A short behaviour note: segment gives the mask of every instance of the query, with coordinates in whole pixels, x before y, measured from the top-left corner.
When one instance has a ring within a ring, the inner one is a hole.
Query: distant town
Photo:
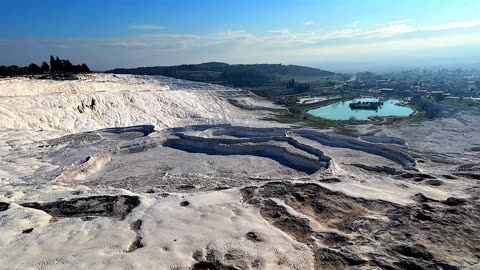
[[[378,92],[384,94],[394,94],[398,96],[406,96],[419,95],[435,99],[439,101],[446,98],[480,98],[480,70],[471,70],[455,69],[457,70],[441,69],[437,70],[431,69],[413,69],[394,73],[377,74],[370,72],[359,72],[354,75],[353,79],[342,84],[339,88],[346,91],[367,91]]]

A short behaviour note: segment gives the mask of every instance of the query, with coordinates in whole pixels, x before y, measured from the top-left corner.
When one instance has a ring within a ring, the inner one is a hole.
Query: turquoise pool
[[[349,105],[350,103],[361,102],[374,102],[379,100],[375,98],[361,98],[347,101],[339,102],[326,106],[311,110],[306,113],[327,119],[334,120],[348,120],[354,118],[357,120],[368,120],[369,117],[374,116],[378,116],[382,117],[391,116],[405,117],[410,115],[415,111],[411,108],[398,105],[401,101],[399,100],[392,99],[384,101],[384,104],[377,111],[371,110],[355,110],[350,108]]]

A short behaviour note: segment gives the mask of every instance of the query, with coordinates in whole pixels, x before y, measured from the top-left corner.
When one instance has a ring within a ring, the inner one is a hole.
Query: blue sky
[[[399,66],[458,65],[480,63],[480,54],[477,49],[480,44],[480,0],[339,0],[333,1],[311,0],[141,0],[87,0],[77,1],[55,0],[2,0],[0,12],[0,49],[4,52],[0,56],[0,64],[15,64],[22,65],[34,61],[38,62],[52,54],[89,64],[94,68],[100,70],[116,67],[127,67],[220,61],[232,63],[285,63],[302,64],[342,71],[385,68]]]

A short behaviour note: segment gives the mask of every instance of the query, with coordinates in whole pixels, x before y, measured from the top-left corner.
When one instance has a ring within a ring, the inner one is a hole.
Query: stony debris
[[[130,225],[130,229],[134,231],[136,235],[134,240],[126,252],[129,253],[130,253],[140,248],[143,248],[144,246],[143,242],[143,238],[141,234],[141,227],[143,223],[143,221],[141,220],[137,220]]]

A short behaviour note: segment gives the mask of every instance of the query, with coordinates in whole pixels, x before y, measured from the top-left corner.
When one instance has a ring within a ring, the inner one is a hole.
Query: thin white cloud
[[[37,39],[28,42],[24,40],[10,40],[0,39],[0,48],[15,48],[17,58],[23,52],[39,47],[47,53],[58,48],[73,53],[92,52],[92,60],[101,65],[116,63],[142,65],[155,64],[156,59],[170,63],[208,61],[213,59],[228,62],[277,62],[279,58],[283,61],[311,61],[311,59],[330,59],[336,61],[335,59],[366,59],[363,54],[372,55],[380,52],[385,56],[409,55],[408,52],[414,52],[418,49],[452,48],[460,54],[463,47],[480,45],[480,34],[475,27],[480,26],[480,20],[424,26],[410,25],[406,23],[387,23],[369,28],[351,26],[328,32],[317,32],[305,31],[297,32],[286,29],[280,29],[268,31],[262,34],[255,34],[242,30],[236,30],[202,35],[180,34],[148,34],[144,33],[122,38],[82,39],[63,39],[42,41]],[[0,55],[0,59],[16,59],[9,56]],[[143,58],[136,57],[137,54],[142,54]]]
[[[132,37],[124,39],[118,40],[113,40],[110,42],[106,42],[107,46],[118,47],[152,47],[166,49],[185,49],[195,47],[202,42],[201,41],[207,38],[193,35],[183,34],[151,34],[149,35],[139,35]]]
[[[313,25],[315,23],[312,21],[306,21],[308,22],[304,22],[304,25],[308,27],[309,26]]]
[[[360,36],[363,32],[359,29],[355,28],[347,28],[345,29],[339,30],[321,35],[321,40],[335,39],[344,38],[352,38]]]
[[[408,26],[404,24],[388,24],[383,26],[376,26],[376,28],[369,30],[362,30],[356,27],[343,29],[321,35],[319,38],[320,40],[341,39],[345,39],[376,38],[378,39],[414,32],[418,30]]]
[[[396,35],[409,33],[418,31],[416,30],[418,29],[412,28],[410,27],[405,24],[388,24],[388,25],[381,27],[371,31],[367,31],[363,33],[367,36],[385,37],[388,37]]]
[[[480,20],[461,22],[443,25],[418,26],[418,27],[411,26],[406,23],[414,19],[405,19],[393,22],[388,22],[383,25],[376,26],[370,29],[365,29],[351,26],[347,28],[329,32],[318,33],[314,32],[294,32],[287,29],[276,29],[268,31],[262,35],[256,35],[244,30],[235,30],[204,35],[170,34],[141,35],[119,40],[113,40],[109,44],[116,47],[154,47],[174,50],[179,49],[234,47],[254,48],[258,47],[269,48],[295,49],[304,46],[325,46],[334,42],[337,44],[354,44],[374,42],[379,42],[384,39],[391,38],[399,39],[406,34],[413,33],[424,34],[426,37],[435,36],[435,30],[445,30],[474,27],[480,24]],[[350,24],[355,25],[359,24],[357,21]]]
[[[120,41],[116,42],[114,42],[110,45],[112,46],[117,47],[148,47],[149,45],[149,44],[144,42],[128,41]]]
[[[270,33],[281,34],[288,34],[291,32],[287,29],[273,29],[275,30],[271,30],[267,31]]]
[[[128,28],[131,30],[159,30],[168,28],[166,26],[158,25],[130,25]]]
[[[251,34],[244,30],[234,30],[236,31],[231,31],[221,32],[217,34],[213,35],[217,38],[224,39],[235,39],[239,40],[246,39],[254,39],[256,38],[255,35]]]
[[[478,26],[480,26],[480,20],[471,20],[473,21],[468,21],[439,25],[435,25],[420,27],[418,28],[419,30],[428,31],[449,30],[452,29],[459,29],[470,28]]]
[[[415,21],[415,19],[405,19],[401,20],[393,21],[386,23],[390,25],[395,24],[404,24],[406,23]]]
[[[368,54],[374,54],[385,53],[383,54],[414,52],[420,50],[443,48],[455,48],[459,46],[476,46],[480,45],[480,34],[463,34],[459,35],[445,35],[433,37],[423,37],[423,38],[373,41],[363,44],[347,44],[343,45],[327,46],[308,48],[304,48],[289,52],[289,56],[306,58],[313,57],[326,57],[333,58],[341,56],[345,56],[348,57],[359,53]]]

